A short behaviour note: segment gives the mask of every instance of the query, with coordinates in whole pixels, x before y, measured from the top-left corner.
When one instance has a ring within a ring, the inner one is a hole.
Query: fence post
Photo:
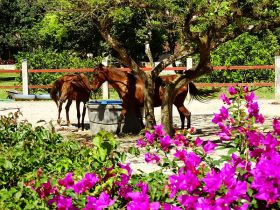
[[[102,85],[102,92],[103,98],[104,100],[109,99],[109,86],[108,81],[105,81]],[[108,65],[108,55],[102,62],[103,65],[107,67]]]
[[[191,57],[187,58],[187,67],[186,65],[188,71],[190,69],[193,67],[193,61]]]
[[[28,72],[27,59],[23,59],[22,64],[22,87],[23,95],[28,95]]]
[[[280,56],[275,56],[275,98],[276,100],[280,100]]]

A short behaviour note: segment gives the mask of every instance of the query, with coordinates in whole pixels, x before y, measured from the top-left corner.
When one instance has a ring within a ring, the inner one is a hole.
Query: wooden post
[[[280,56],[275,56],[275,98],[276,100],[280,100]]]
[[[28,95],[28,72],[27,59],[23,59],[22,64],[22,87],[23,95]]]
[[[188,71],[190,69],[193,67],[193,62],[191,57],[187,58],[187,67],[186,65]]]
[[[105,100],[109,99],[109,86],[107,81],[103,83],[102,86],[102,91],[103,99]],[[108,57],[106,57],[102,62],[103,65],[107,67],[108,65]]]

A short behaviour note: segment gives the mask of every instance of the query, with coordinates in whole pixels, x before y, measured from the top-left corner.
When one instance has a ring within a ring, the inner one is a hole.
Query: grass
[[[11,86],[18,85],[17,77],[18,79],[19,75],[17,74],[5,73],[1,73],[0,76],[0,86]],[[10,89],[2,89],[1,87],[0,92],[0,99],[7,99],[8,95],[6,91]]]

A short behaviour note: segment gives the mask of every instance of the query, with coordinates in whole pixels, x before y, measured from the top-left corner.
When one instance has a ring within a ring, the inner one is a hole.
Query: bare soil
[[[90,130],[88,115],[86,113],[85,121],[86,129],[83,131],[77,129],[76,107],[74,102],[70,109],[70,120],[72,124],[70,127],[66,126],[65,118],[65,112],[64,108],[61,114],[64,121],[62,121],[62,126],[57,125],[57,108],[54,102],[49,100],[45,101],[0,101],[0,115],[5,115],[11,112],[14,112],[18,110],[22,113],[21,120],[26,120],[34,125],[39,125],[48,127],[50,123],[55,126],[56,130],[65,136],[73,137],[81,139],[91,139],[92,137]],[[186,100],[185,106],[192,112],[192,127],[196,128],[200,136],[212,139],[217,131],[217,126],[210,122],[214,113],[218,113],[223,103],[217,99],[213,99],[206,103],[202,103],[197,101],[191,101],[189,104]],[[271,126],[271,119],[274,117],[280,117],[280,102],[273,100],[259,100],[260,112],[265,115],[267,120],[266,124]],[[173,113],[173,119],[175,127],[180,127],[180,121],[178,113],[174,106]],[[119,137],[128,143],[130,140],[134,143],[138,136],[124,135]],[[160,108],[155,108],[155,114],[157,122],[160,123]]]

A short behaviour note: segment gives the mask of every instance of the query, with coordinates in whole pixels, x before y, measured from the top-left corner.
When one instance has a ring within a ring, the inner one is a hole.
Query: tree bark
[[[161,118],[161,122],[163,126],[165,131],[168,135],[172,136],[174,135],[173,120],[173,112],[172,114],[173,107],[173,103],[174,97],[176,93],[182,86],[187,84],[196,78],[200,76],[211,72],[213,68],[210,62],[210,40],[208,36],[206,36],[197,40],[199,48],[200,58],[199,64],[197,66],[194,70],[190,71],[190,70],[186,71],[184,75],[177,77],[174,81],[169,84],[166,85],[163,98],[161,110],[162,111]]]
[[[174,85],[175,84],[171,83],[165,86],[165,88],[164,95],[161,108],[161,124],[162,124],[165,131],[168,135],[173,136],[175,132],[173,126],[173,118],[172,113],[173,109],[174,91]]]
[[[152,129],[155,124],[156,124],[154,112],[154,92],[155,88],[154,81],[151,74],[149,73],[146,74],[147,77],[145,81],[144,98],[144,106],[146,121],[146,127],[150,129]]]

